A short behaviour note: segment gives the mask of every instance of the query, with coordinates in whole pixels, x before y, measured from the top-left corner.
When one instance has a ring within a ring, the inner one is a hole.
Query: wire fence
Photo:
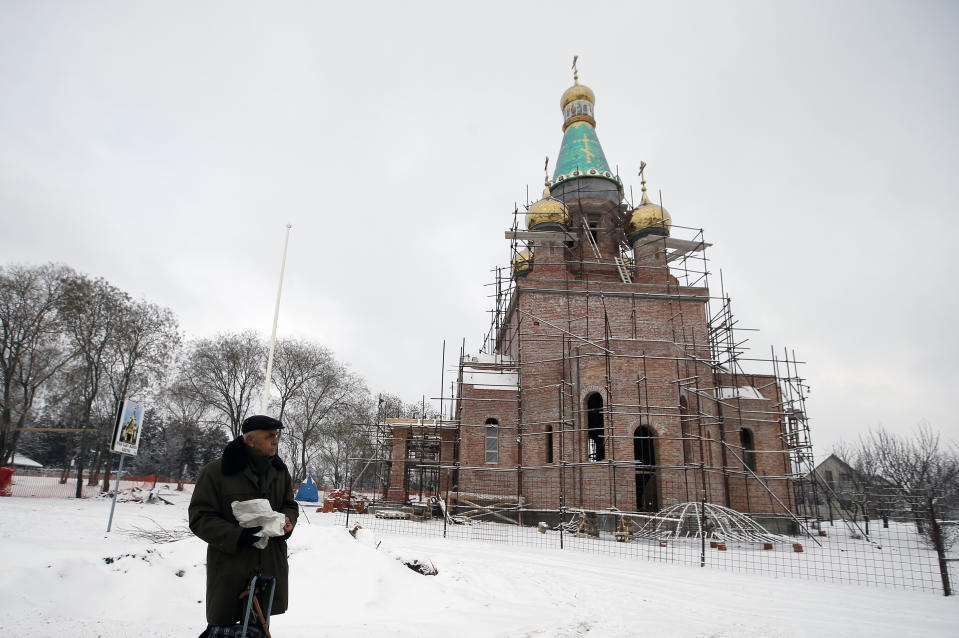
[[[856,494],[854,508],[821,485],[796,485],[791,509],[745,514],[705,498],[705,490],[697,501],[672,501],[653,511],[626,511],[613,508],[589,510],[562,503],[559,490],[553,507],[531,506],[527,500],[501,488],[515,478],[502,471],[489,471],[486,491],[474,488],[472,492],[411,490],[409,499],[403,502],[385,500],[386,490],[358,490],[328,497],[327,510],[338,510],[336,522],[347,526],[360,525],[382,535],[433,536],[470,541],[539,547],[548,550],[569,550],[683,565],[877,587],[885,587],[951,594],[948,568],[959,556],[959,525],[946,515],[955,513],[950,503],[934,493],[908,494],[889,488]],[[666,483],[657,485],[657,494],[689,494],[694,490]],[[526,477],[523,492],[536,489]],[[539,493],[549,493],[548,484]]]
[[[66,471],[60,470],[31,470],[17,469],[10,478],[10,483],[2,491],[1,496],[49,498],[70,498],[76,496],[77,474],[75,470]],[[136,488],[143,490],[151,489],[160,484],[178,485],[178,480],[158,475],[137,476],[124,474],[120,484],[121,490],[130,490]],[[85,476],[81,479],[81,498],[93,498],[101,495],[103,482],[103,475]],[[110,476],[111,490],[115,485],[115,473]]]

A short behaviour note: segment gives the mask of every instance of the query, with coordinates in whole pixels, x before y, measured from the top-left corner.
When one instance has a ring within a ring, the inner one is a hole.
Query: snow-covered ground
[[[328,636],[515,636],[519,637],[736,636],[959,636],[959,597],[721,571],[571,551],[419,536],[382,536],[364,528],[354,539],[333,515],[316,514],[310,507],[291,538],[291,610],[273,619],[272,630],[277,638]],[[157,545],[133,530],[185,529],[188,494],[163,492],[175,505],[118,503],[112,533],[105,532],[110,503],[105,499],[0,498],[0,631],[19,638],[72,636],[109,638],[195,636],[204,628],[204,544],[193,536]],[[439,574],[427,577],[409,569],[397,557],[433,563]]]

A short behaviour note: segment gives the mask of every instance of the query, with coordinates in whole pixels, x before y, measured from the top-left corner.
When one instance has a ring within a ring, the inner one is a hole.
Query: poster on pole
[[[113,443],[110,451],[134,456],[137,454],[143,422],[144,409],[141,405],[132,401],[124,401],[118,414],[113,435]]]

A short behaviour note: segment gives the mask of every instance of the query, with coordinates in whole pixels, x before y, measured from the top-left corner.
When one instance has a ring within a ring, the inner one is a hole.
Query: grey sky
[[[609,161],[638,193],[637,165],[646,160],[649,185],[679,224],[705,228],[715,289],[720,269],[741,325],[762,329],[750,337],[755,351],[765,356],[771,344],[795,349],[813,389],[809,405],[817,451],[878,423],[904,431],[922,418],[959,440],[959,422],[948,399],[959,384],[952,242],[958,229],[953,204],[959,153],[959,5],[947,2],[547,3],[458,3],[0,2],[0,7],[0,263],[60,261],[175,310],[188,336],[270,327],[285,222],[294,224],[278,333],[320,340],[368,380],[371,390],[397,393],[410,400],[439,393],[441,342],[447,338],[449,363],[463,338],[474,352],[488,323],[490,268],[506,263],[513,206],[540,191],[543,155],[556,155],[562,135],[559,96],[571,82],[570,58],[580,55],[580,81],[595,90],[597,131]]]

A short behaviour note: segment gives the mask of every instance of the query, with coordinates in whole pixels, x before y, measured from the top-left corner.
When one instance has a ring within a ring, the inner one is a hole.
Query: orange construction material
[[[350,494],[348,490],[343,489],[333,490],[324,498],[322,512],[341,512],[348,508],[358,513],[363,514],[367,513],[368,507],[368,502],[364,497]]]

